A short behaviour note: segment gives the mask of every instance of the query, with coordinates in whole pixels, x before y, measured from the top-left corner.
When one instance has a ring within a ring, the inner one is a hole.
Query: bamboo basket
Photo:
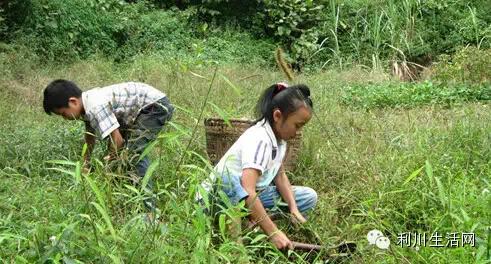
[[[208,118],[204,119],[207,149],[207,153],[213,165],[216,165],[226,152],[240,136],[245,130],[252,126],[254,121],[247,119],[229,119],[231,126],[228,125],[223,119],[217,118]],[[297,132],[296,137],[287,141],[287,150],[284,162],[283,163],[286,171],[293,171],[295,167],[298,154],[301,144],[301,140],[302,136],[301,132]]]

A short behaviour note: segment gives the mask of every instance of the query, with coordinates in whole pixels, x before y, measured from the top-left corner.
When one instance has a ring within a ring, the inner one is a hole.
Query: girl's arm
[[[295,215],[296,220],[302,223],[306,222],[306,220],[299,211],[296,202],[292,187],[282,165],[281,166],[277,176],[275,177],[274,182],[276,186],[278,191],[283,199],[288,205],[290,212],[294,217]]]
[[[277,228],[277,227],[268,215],[256,192],[256,182],[260,174],[258,170],[249,168],[243,170],[242,175],[241,183],[244,188],[249,195],[246,199],[246,204],[251,212],[251,217],[254,222],[258,223],[264,232],[269,236],[271,241],[278,249],[287,248],[293,249],[293,246],[291,242],[282,231]]]

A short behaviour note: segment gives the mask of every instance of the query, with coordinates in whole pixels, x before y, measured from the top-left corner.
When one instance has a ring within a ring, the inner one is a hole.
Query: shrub
[[[257,12],[255,20],[256,25],[266,25],[265,32],[282,43],[291,54],[292,59],[300,66],[320,47],[319,42],[319,29],[317,26],[321,20],[321,14],[323,10],[323,6],[316,1],[292,1],[288,0],[274,1],[262,1],[262,5],[263,12]]]
[[[445,83],[453,83],[460,82],[474,84],[480,84],[491,83],[491,49],[479,49],[475,47],[465,47],[460,50],[451,56],[445,55],[440,56],[440,61],[434,68],[432,77],[436,80]]]
[[[80,0],[68,1],[56,0],[52,1],[42,0],[37,0],[24,3],[26,9],[22,13],[26,17],[11,21],[20,29],[13,35],[17,38],[31,46],[35,51],[49,59],[62,60],[73,58],[84,58],[95,53],[113,54],[117,48],[125,42],[126,22],[138,10],[122,2],[114,0],[96,0],[84,1]],[[11,10],[19,7],[12,5]]]
[[[161,51],[171,56],[177,52],[188,49],[191,44],[191,40],[193,37],[193,33],[190,29],[184,16],[178,13],[162,11],[152,11],[138,15],[131,19],[126,26],[127,30],[126,42],[123,50],[126,56],[132,56],[139,53],[151,50]]]

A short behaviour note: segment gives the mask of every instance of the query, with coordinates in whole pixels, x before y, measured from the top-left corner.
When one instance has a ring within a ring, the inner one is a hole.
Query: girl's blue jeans
[[[317,193],[312,188],[301,186],[292,186],[295,199],[299,211],[303,214],[313,208],[314,208],[317,202]],[[277,203],[281,201],[281,195],[277,190],[276,186],[267,186],[265,189],[258,191],[258,196],[262,203],[265,208],[270,210],[281,209],[286,209],[279,205],[279,207]]]
[[[276,186],[270,185],[263,189],[257,191],[258,197],[262,203],[265,209],[273,213],[280,210],[284,211],[288,211],[288,208],[285,202],[280,203],[282,200],[280,193],[278,191]],[[292,190],[294,195],[297,206],[300,212],[305,215],[306,212],[314,208],[317,202],[317,193],[312,188],[301,186],[292,186]],[[234,205],[247,198],[247,193],[239,183],[232,186],[227,185],[220,188],[225,194],[231,203]],[[210,201],[212,204],[211,212],[206,208],[205,212],[215,215],[217,208],[213,204],[217,203],[223,205],[225,204],[219,200],[216,190],[210,193]],[[202,200],[200,203],[203,204]]]

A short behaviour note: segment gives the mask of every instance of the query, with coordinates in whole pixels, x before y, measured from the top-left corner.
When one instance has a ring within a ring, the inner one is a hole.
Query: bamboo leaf
[[[148,145],[147,146],[141,154],[138,159],[138,161],[142,160],[143,158],[147,156],[149,152],[153,150],[157,143],[158,145],[159,141],[157,140],[156,140],[152,142]]]
[[[232,88],[232,89],[237,96],[241,96],[241,94],[240,89],[236,86],[225,76],[221,74],[220,73],[220,77],[227,83],[230,88]]]
[[[220,233],[223,239],[226,239],[226,215],[224,214],[220,214],[219,219],[219,227]]]
[[[61,172],[69,175],[73,177],[75,177],[75,172],[73,171],[61,168],[48,168],[46,169],[51,170]]]
[[[181,165],[182,168],[186,168],[194,170],[199,171],[206,174],[207,172],[207,170],[198,166],[191,164]]]
[[[106,224],[106,225],[110,232],[113,238],[113,239],[117,240],[116,232],[115,231],[111,221],[107,212],[100,204],[93,202],[90,203],[97,209],[97,211],[100,213],[104,220]]]
[[[12,234],[8,234],[8,233],[6,234],[1,234],[0,237],[0,245],[4,240],[11,239],[26,240],[26,238],[18,235]]]
[[[461,208],[461,211],[464,221],[467,222],[471,221],[471,219],[468,214],[464,211],[465,210]]]
[[[90,177],[86,176],[86,179],[89,184],[90,187],[95,194],[98,201],[100,205],[101,205],[105,208],[106,208],[105,203],[105,197],[103,193],[100,190],[96,184]]]
[[[435,177],[435,180],[437,185],[438,191],[438,195],[441,203],[443,207],[446,207],[446,201],[447,201],[444,188],[443,185],[438,177]]]
[[[67,160],[48,160],[50,161],[46,161],[46,163],[54,164],[65,165],[75,166],[76,164],[76,162]]]
[[[260,234],[256,236],[250,243],[251,244],[255,244],[259,242],[261,240],[266,240],[267,238],[268,237],[264,234]]]
[[[88,148],[87,144],[86,142],[83,146],[81,154],[81,159],[83,159],[86,153]]]
[[[415,178],[422,170],[425,167],[423,166],[418,169],[412,172],[409,177],[407,177],[403,184],[404,185],[405,185]]]
[[[79,184],[81,181],[81,164],[78,160],[78,162],[76,162],[76,165],[74,175],[75,180],[76,184]]]
[[[141,187],[141,191],[144,192],[147,185],[153,173],[156,169],[160,163],[160,160],[156,160],[152,162],[148,168],[143,179],[142,180]]]
[[[113,262],[114,263],[118,264],[122,263],[120,257],[115,256],[111,254],[107,255],[110,257]]]
[[[229,116],[230,116],[227,112],[223,110],[215,104],[211,102],[208,102],[208,104],[210,104],[215,111],[224,121],[228,126],[231,126],[231,124],[229,120],[230,119]]]
[[[209,79],[203,76],[198,74],[191,71],[189,71],[190,74],[196,77],[201,78],[207,80]]]
[[[139,194],[140,193],[134,186],[125,184],[124,186],[129,190],[135,193],[135,194]]]
[[[429,177],[430,181],[432,181],[433,177],[433,170],[432,165],[428,162],[430,161],[426,160],[425,165],[425,171],[427,176]]]
[[[88,219],[90,221],[92,221],[91,217],[89,216],[91,215],[83,214],[79,214],[80,217]]]
[[[179,113],[185,113],[189,115],[191,117],[195,116],[194,115],[194,114],[191,110],[187,110],[189,109],[176,105],[173,105],[176,110],[179,110]]]

